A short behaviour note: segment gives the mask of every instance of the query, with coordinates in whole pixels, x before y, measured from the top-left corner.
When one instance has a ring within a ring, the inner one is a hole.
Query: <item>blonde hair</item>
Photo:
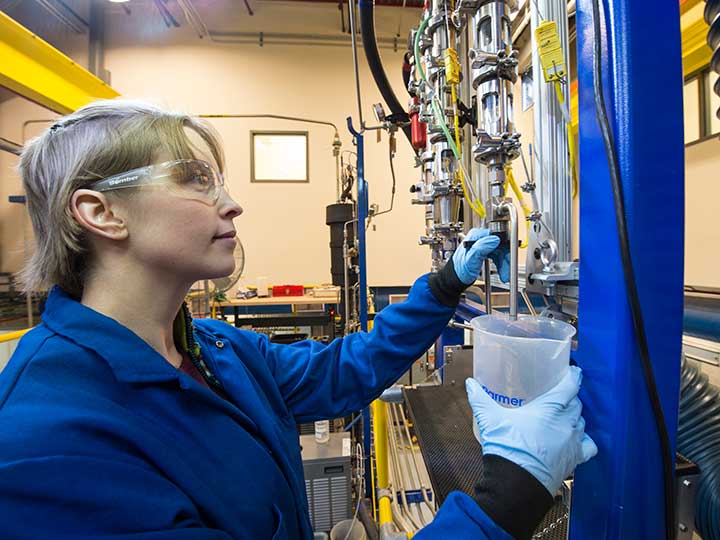
[[[167,152],[175,159],[191,159],[196,157],[197,146],[188,139],[189,130],[197,134],[208,147],[220,173],[224,172],[224,158],[218,135],[207,123],[186,114],[168,111],[149,103],[118,99],[96,101],[60,119],[44,133],[28,142],[23,150],[18,167],[26,195],[27,207],[35,235],[35,249],[18,277],[21,286],[26,293],[47,290],[57,284],[74,297],[80,298],[89,262],[88,244],[84,232],[71,213],[70,202],[73,193],[99,179],[153,163],[161,152]]]

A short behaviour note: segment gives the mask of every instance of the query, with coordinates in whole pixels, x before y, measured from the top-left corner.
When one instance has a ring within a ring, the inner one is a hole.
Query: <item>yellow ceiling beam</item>
[[[705,22],[703,17],[704,3],[695,2],[695,5],[690,7],[681,17],[682,49],[683,65],[684,77],[703,68],[709,64],[712,56],[712,51],[707,43],[708,26]]]
[[[0,85],[41,105],[61,114],[67,114],[96,99],[117,97],[119,93],[65,55],[0,11]]]
[[[682,16],[689,11],[697,5],[704,3],[704,0],[680,0],[680,12]]]

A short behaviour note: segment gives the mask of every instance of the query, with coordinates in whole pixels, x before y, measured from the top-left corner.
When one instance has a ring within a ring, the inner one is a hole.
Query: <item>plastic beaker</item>
[[[330,540],[367,540],[367,536],[364,527],[360,521],[356,519],[348,519],[338,522],[332,529],[330,533]]]
[[[561,380],[568,370],[572,338],[577,332],[572,325],[558,320],[537,316],[519,316],[515,321],[504,315],[484,315],[471,320],[474,333],[473,376],[496,402],[505,407],[520,407],[549,390]]]

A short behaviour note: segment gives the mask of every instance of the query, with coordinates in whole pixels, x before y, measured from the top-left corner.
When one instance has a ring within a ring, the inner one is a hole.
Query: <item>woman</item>
[[[387,308],[377,315],[373,332],[350,335],[326,346],[308,341],[287,346],[271,344],[265,336],[238,330],[218,320],[192,320],[183,300],[192,282],[230,274],[234,266],[235,220],[243,211],[223,188],[223,155],[215,132],[196,119],[140,103],[117,100],[93,103],[62,119],[26,146],[19,165],[38,246],[22,275],[27,290],[51,289],[41,324],[24,337],[0,379],[0,536],[4,539],[311,539],[296,423],[342,416],[365,406],[393,382],[428,348],[446,325],[464,288],[477,277],[483,259],[496,249],[499,240],[480,230],[471,231],[474,246],[460,249],[440,273],[419,278],[405,303]],[[542,515],[561,480],[592,453],[584,434],[578,399],[580,372],[575,369],[539,407],[512,417],[470,382],[471,400],[486,446],[485,477],[477,486],[476,502],[465,494],[453,494],[419,538],[527,538]]]

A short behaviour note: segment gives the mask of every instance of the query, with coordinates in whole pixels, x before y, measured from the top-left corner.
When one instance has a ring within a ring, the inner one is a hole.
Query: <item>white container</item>
[[[259,276],[257,279],[257,293],[258,297],[265,297],[269,296],[268,280],[268,276]]]
[[[330,435],[329,420],[325,420],[321,421],[317,421],[314,423],[315,431],[315,440],[319,443],[327,443],[330,439]]]
[[[519,316],[517,320],[511,320],[507,315],[484,315],[470,321],[474,331],[474,377],[494,400],[504,407],[512,408],[524,405],[554,387],[568,371],[572,337],[577,332],[572,325],[555,319],[533,316]]]
[[[361,522],[355,518],[341,521],[334,526],[330,532],[330,540],[367,540],[367,536],[364,528]]]

